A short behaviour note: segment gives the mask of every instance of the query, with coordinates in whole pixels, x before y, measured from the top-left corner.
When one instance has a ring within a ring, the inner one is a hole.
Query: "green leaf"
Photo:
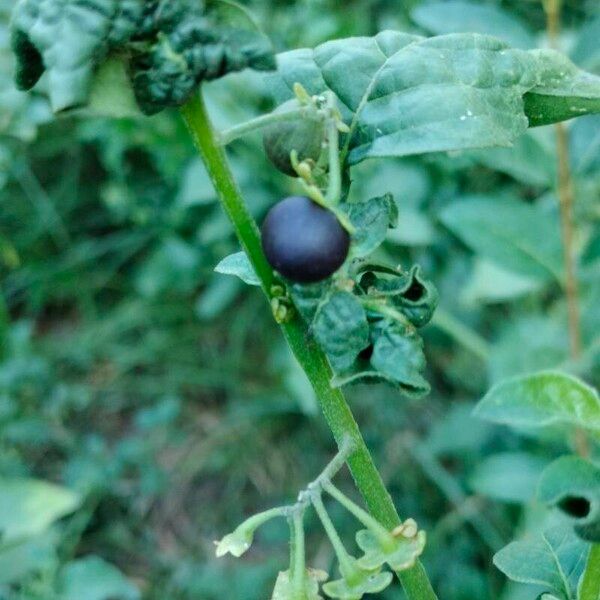
[[[524,96],[524,108],[531,127],[544,125],[561,121],[588,114],[600,112],[600,78],[577,68],[569,59],[556,52],[547,50],[534,51],[538,61],[538,68],[540,72],[539,84]]]
[[[60,600],[114,600],[137,600],[141,596],[139,590],[114,566],[96,556],[89,556],[66,564],[61,571],[59,578]]]
[[[307,285],[299,284],[292,284],[289,288],[290,295],[295,306],[306,322],[310,324],[314,319],[321,302],[326,300],[326,295],[330,285],[330,280]]]
[[[0,585],[6,585],[18,582],[31,573],[45,569],[55,564],[57,560],[56,551],[56,534],[51,530],[40,535],[29,538],[22,542],[10,543],[6,545],[0,544]]]
[[[19,0],[14,10],[12,44],[17,59],[16,82],[21,89],[31,89],[46,70],[50,100],[55,112],[86,106],[91,99],[94,106],[110,113],[124,111],[123,98],[131,99],[131,90],[122,94],[125,85],[132,87],[139,107],[147,114],[153,114],[168,106],[178,106],[185,102],[202,81],[215,79],[231,72],[249,68],[268,70],[275,67],[270,43],[261,33],[232,25],[220,18],[215,10],[207,10],[203,2],[195,0],[172,0],[167,3],[141,0],[61,0]],[[130,77],[129,83],[120,74],[100,72],[100,85],[117,82],[117,92],[109,94],[112,98],[122,96],[113,107],[98,87],[93,91],[95,76],[109,56],[117,56],[126,61],[126,70]]]
[[[214,270],[218,273],[236,276],[246,283],[253,286],[260,286],[260,281],[253,268],[245,252],[241,251],[230,255],[221,260],[217,265]]]
[[[44,481],[29,479],[0,479],[0,543],[4,544],[42,533],[55,521],[75,510],[80,504],[80,497],[70,490]]]
[[[390,572],[382,572],[368,574],[360,581],[352,583],[345,579],[341,579],[329,582],[324,585],[323,588],[328,597],[344,600],[360,600],[366,594],[376,594],[382,591],[390,585],[393,577]]]
[[[584,540],[595,543],[600,542],[600,468],[592,463],[582,458],[574,456],[563,456],[554,462],[545,469],[540,480],[538,490],[538,496],[541,502],[557,508],[569,518],[574,527],[575,533]]]
[[[470,32],[494,36],[515,47],[522,48],[530,48],[536,45],[532,34],[522,22],[510,13],[497,6],[469,1],[452,0],[445,2],[432,2],[418,6],[411,14],[412,19],[419,25],[430,32],[438,35],[443,34]]]
[[[439,298],[437,290],[431,281],[424,278],[418,265],[414,265],[408,273],[392,271],[378,272],[375,266],[370,269],[368,265],[363,267],[365,271],[360,280],[360,285],[370,298],[384,299],[401,313],[416,327],[422,327],[430,321],[438,304]]]
[[[320,94],[330,88],[340,99],[346,120],[351,123],[349,164],[355,164],[367,158],[401,156],[423,153],[510,145],[529,127],[522,96],[531,90],[540,95],[552,95],[555,103],[566,93],[570,99],[574,93],[581,102],[600,97],[600,78],[580,72],[564,58],[552,51],[527,51],[512,49],[497,39],[476,34],[453,34],[426,39],[405,33],[384,31],[372,38],[360,37],[331,41],[311,49],[300,49],[278,55],[278,73],[270,79],[270,87],[280,101],[293,97],[293,83],[300,82],[311,94]]]
[[[398,209],[391,193],[381,196],[360,202],[352,202],[344,204],[341,208],[346,212],[351,222],[355,226],[356,230],[352,237],[352,256],[357,257],[363,257],[372,253],[385,239],[389,228],[395,226],[398,216]]]
[[[421,397],[429,392],[429,385],[422,375],[426,363],[423,351],[423,343],[420,337],[414,332],[409,332],[402,326],[394,322],[383,320],[372,325],[371,336],[373,345],[371,355],[368,361],[362,360],[357,361],[350,371],[338,374],[334,379],[334,385],[342,385],[360,380],[384,380],[399,388],[406,395],[417,398]]]
[[[481,256],[488,258],[507,270],[540,280],[545,280],[553,276],[557,279],[561,278],[562,261],[559,226],[558,221],[553,215],[547,214],[537,207],[529,205],[517,200],[484,196],[474,196],[452,203],[443,210],[440,217],[444,225]]]
[[[471,488],[477,493],[503,502],[527,503],[535,497],[536,486],[539,478],[547,462],[530,454],[522,452],[505,452],[489,456],[479,462],[469,480]]]
[[[334,370],[343,371],[351,367],[359,353],[369,345],[369,328],[364,308],[355,296],[347,292],[337,292],[332,295],[320,306],[313,323],[312,328],[316,339],[326,353]]]
[[[588,545],[576,537],[569,526],[559,526],[546,531],[540,539],[512,542],[494,555],[494,564],[508,577],[514,581],[542,586],[562,600],[571,600],[577,588],[577,583],[582,573],[588,551]]]
[[[577,378],[557,371],[544,371],[535,374],[516,377],[498,383],[488,392],[475,409],[475,414],[483,419],[518,427],[537,428],[555,424],[573,426],[600,433],[600,398],[595,390]]]

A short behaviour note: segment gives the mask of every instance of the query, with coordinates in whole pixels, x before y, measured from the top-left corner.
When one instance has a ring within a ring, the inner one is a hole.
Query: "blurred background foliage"
[[[250,554],[240,561],[214,558],[213,543],[251,512],[290,500],[324,465],[335,451],[306,379],[291,358],[259,292],[212,271],[218,260],[238,248],[177,112],[142,120],[52,118],[43,96],[14,90],[7,27],[12,0],[0,0],[0,508],[0,600],[217,599],[251,600],[268,597],[277,571],[286,567],[286,527],[269,524]],[[424,561],[443,600],[532,599],[531,591],[508,585],[491,563],[491,555],[512,538],[540,528],[548,514],[532,500],[539,470],[566,450],[558,438],[536,439],[477,421],[469,411],[494,381],[515,374],[559,365],[598,386],[600,372],[600,117],[585,117],[568,125],[576,195],[576,232],[583,352],[578,360],[570,358],[564,293],[555,275],[562,271],[553,128],[532,129],[514,148],[364,163],[353,171],[355,196],[393,192],[399,207],[400,221],[381,254],[397,264],[419,263],[441,292],[441,310],[424,332],[432,394],[423,401],[408,401],[383,385],[347,389],[351,404],[401,515],[413,516],[430,534]],[[492,33],[519,47],[547,46],[544,12],[538,0],[463,2],[352,0],[247,1],[278,50],[315,45],[330,38],[373,34],[385,27],[430,34],[466,31]],[[258,135],[233,144],[230,156],[244,194],[258,218],[273,202],[294,190],[292,182],[269,167]],[[207,87],[214,122],[224,127],[273,108],[258,76],[243,72]],[[579,66],[600,74],[600,10],[595,0],[567,0],[564,7],[562,47]],[[333,556],[317,524],[310,523],[308,549],[312,565],[330,568]],[[39,517],[22,532],[18,523],[33,511]],[[33,484],[32,479],[60,484],[61,488]],[[343,532],[345,514],[333,514]],[[399,597],[394,586],[382,598]]]

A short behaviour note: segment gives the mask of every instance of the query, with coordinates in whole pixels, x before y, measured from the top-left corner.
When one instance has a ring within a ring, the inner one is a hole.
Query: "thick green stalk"
[[[600,544],[592,544],[588,558],[586,568],[582,578],[579,593],[580,600],[600,600]]]
[[[355,449],[347,461],[357,486],[371,513],[380,523],[389,529],[396,527],[400,521],[390,496],[374,464],[354,418],[341,391],[330,386],[332,374],[328,363],[322,351],[308,335],[306,329],[298,317],[281,325],[285,337],[292,351],[309,378],[328,424],[338,445],[351,438]],[[224,208],[229,216],[239,240],[258,276],[265,294],[271,299],[271,288],[276,279],[262,251],[259,231],[242,198],[229,167],[223,148],[219,145],[205,108],[201,93],[188,102],[182,109],[182,113]],[[398,574],[409,600],[436,600],[435,595],[422,565],[418,563],[411,569]]]

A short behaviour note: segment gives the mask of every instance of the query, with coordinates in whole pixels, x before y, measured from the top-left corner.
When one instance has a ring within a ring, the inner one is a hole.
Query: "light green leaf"
[[[226,257],[218,263],[214,270],[219,273],[224,274],[237,276],[246,283],[253,286],[260,286],[260,281],[253,268],[245,252],[241,251]]]
[[[329,88],[339,97],[346,120],[351,124],[349,163],[355,164],[367,158],[397,156],[434,152],[510,145],[526,131],[529,122],[524,109],[523,95],[530,91],[550,105],[558,105],[565,98],[579,110],[600,111],[600,78],[581,72],[565,58],[552,51],[527,51],[512,49],[497,39],[476,34],[452,34],[427,39],[399,32],[384,31],[372,38],[362,37],[337,40],[323,44],[314,49],[300,49],[278,55],[279,72],[270,79],[269,85],[280,102],[292,98],[294,82],[300,82],[311,94],[321,94]],[[580,107],[590,102],[586,110]]]
[[[532,34],[522,22],[513,15],[497,6],[470,1],[451,0],[447,2],[433,2],[418,6],[411,14],[412,19],[419,25],[430,32],[438,35],[443,34],[469,32],[492,35],[515,47],[522,48],[531,48],[536,44]]]
[[[44,569],[53,564],[57,561],[55,546],[57,537],[51,530],[40,535],[29,538],[22,542],[10,543],[3,546],[0,542],[0,584],[5,585],[17,582],[27,575]]]
[[[76,509],[80,503],[80,497],[72,491],[66,488],[42,481],[30,479],[0,479],[0,543],[4,544],[44,532],[50,524]]]
[[[539,499],[544,503],[558,508],[568,517],[574,526],[575,532],[584,540],[595,543],[600,543],[600,468],[587,460],[576,456],[563,456],[547,467],[543,473],[539,483],[538,492]]]
[[[368,574],[360,581],[351,583],[345,579],[341,579],[329,582],[324,585],[323,588],[328,597],[344,600],[360,600],[366,594],[376,594],[382,591],[389,586],[393,577],[391,572],[381,572]]]
[[[334,370],[341,371],[350,368],[359,353],[369,345],[369,330],[365,310],[355,296],[347,292],[336,292],[325,302],[320,306],[313,323],[313,330],[315,337],[326,353]]]
[[[129,580],[114,566],[96,556],[90,556],[68,563],[62,570],[59,577],[60,600],[120,600],[137,600],[140,596],[140,592],[133,583]]]
[[[496,384],[485,396],[476,407],[474,413],[484,419],[513,426],[535,428],[556,424],[574,426],[600,433],[600,398],[595,390],[577,378],[557,371],[544,371],[535,374],[516,377]]]
[[[508,577],[516,582],[540,585],[563,600],[568,600],[572,599],[577,588],[577,583],[583,570],[589,546],[579,539],[568,526],[560,526],[546,531],[540,539],[512,542],[494,555],[494,564]]]
[[[559,280],[561,276],[562,261],[559,223],[554,216],[543,212],[538,208],[510,198],[499,198],[484,196],[473,196],[453,203],[446,207],[440,215],[442,222],[458,237],[480,255],[489,259],[508,270],[544,281],[553,276]]]
[[[424,550],[426,542],[426,533],[420,530],[410,537],[405,537],[401,534],[394,538],[394,546],[389,548],[384,548],[381,543],[371,531],[365,529],[357,531],[356,538],[357,544],[365,554],[358,559],[358,565],[365,569],[377,569],[387,563],[396,573],[412,567]]]
[[[470,486],[477,493],[498,500],[506,502],[525,503],[531,501],[535,496],[537,482],[547,462],[530,454],[522,452],[505,452],[489,456],[479,462],[469,480]]]
[[[537,290],[541,285],[540,281],[529,276],[522,275],[506,269],[491,261],[481,258],[476,258],[471,276],[461,293],[461,298],[466,304],[475,303],[487,303],[502,302],[519,297]]]

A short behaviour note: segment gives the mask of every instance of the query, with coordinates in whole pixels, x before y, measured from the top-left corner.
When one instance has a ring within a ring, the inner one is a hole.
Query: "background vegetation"
[[[0,600],[216,599],[250,600],[268,597],[277,571],[286,567],[285,528],[270,524],[244,561],[215,560],[213,543],[250,513],[286,501],[318,473],[335,451],[305,376],[291,359],[260,293],[212,270],[220,259],[238,248],[178,113],[168,111],[148,120],[52,119],[44,97],[19,93],[13,87],[7,28],[12,0],[0,0],[0,477],[5,481],[28,477],[61,484],[81,494],[77,510],[58,523],[31,523],[27,544],[0,545]],[[354,170],[354,194],[394,193],[401,216],[383,251],[392,262],[419,265],[440,290],[440,309],[424,334],[432,392],[426,400],[410,401],[383,385],[349,387],[350,402],[401,515],[412,515],[430,535],[424,561],[442,600],[531,599],[531,591],[508,583],[492,564],[491,555],[511,539],[541,529],[551,516],[533,500],[536,481],[543,467],[566,450],[560,437],[541,439],[487,424],[470,415],[473,407],[494,382],[511,375],[559,366],[598,386],[600,369],[600,116],[579,118],[568,126],[569,156],[576,201],[574,205],[580,344],[569,337],[565,292],[555,276],[562,268],[554,127],[531,129],[513,148],[364,163]],[[545,12],[538,1],[520,0],[467,3],[301,0],[294,2],[255,0],[248,4],[279,50],[314,45],[331,38],[371,34],[386,28],[433,34],[464,31],[491,33],[523,48],[547,45]],[[266,163],[258,135],[232,145],[231,158],[244,193],[257,216],[294,187]],[[566,1],[560,45],[578,66],[600,75],[600,11],[596,1]],[[207,87],[216,123],[227,126],[273,108],[256,75],[244,72]],[[28,490],[28,503],[7,485],[0,487],[0,530],[18,529],[19,517],[51,500],[69,505],[54,489]],[[333,558],[318,526],[309,523],[307,550],[313,564],[327,568]],[[382,598],[399,597],[394,585]]]

